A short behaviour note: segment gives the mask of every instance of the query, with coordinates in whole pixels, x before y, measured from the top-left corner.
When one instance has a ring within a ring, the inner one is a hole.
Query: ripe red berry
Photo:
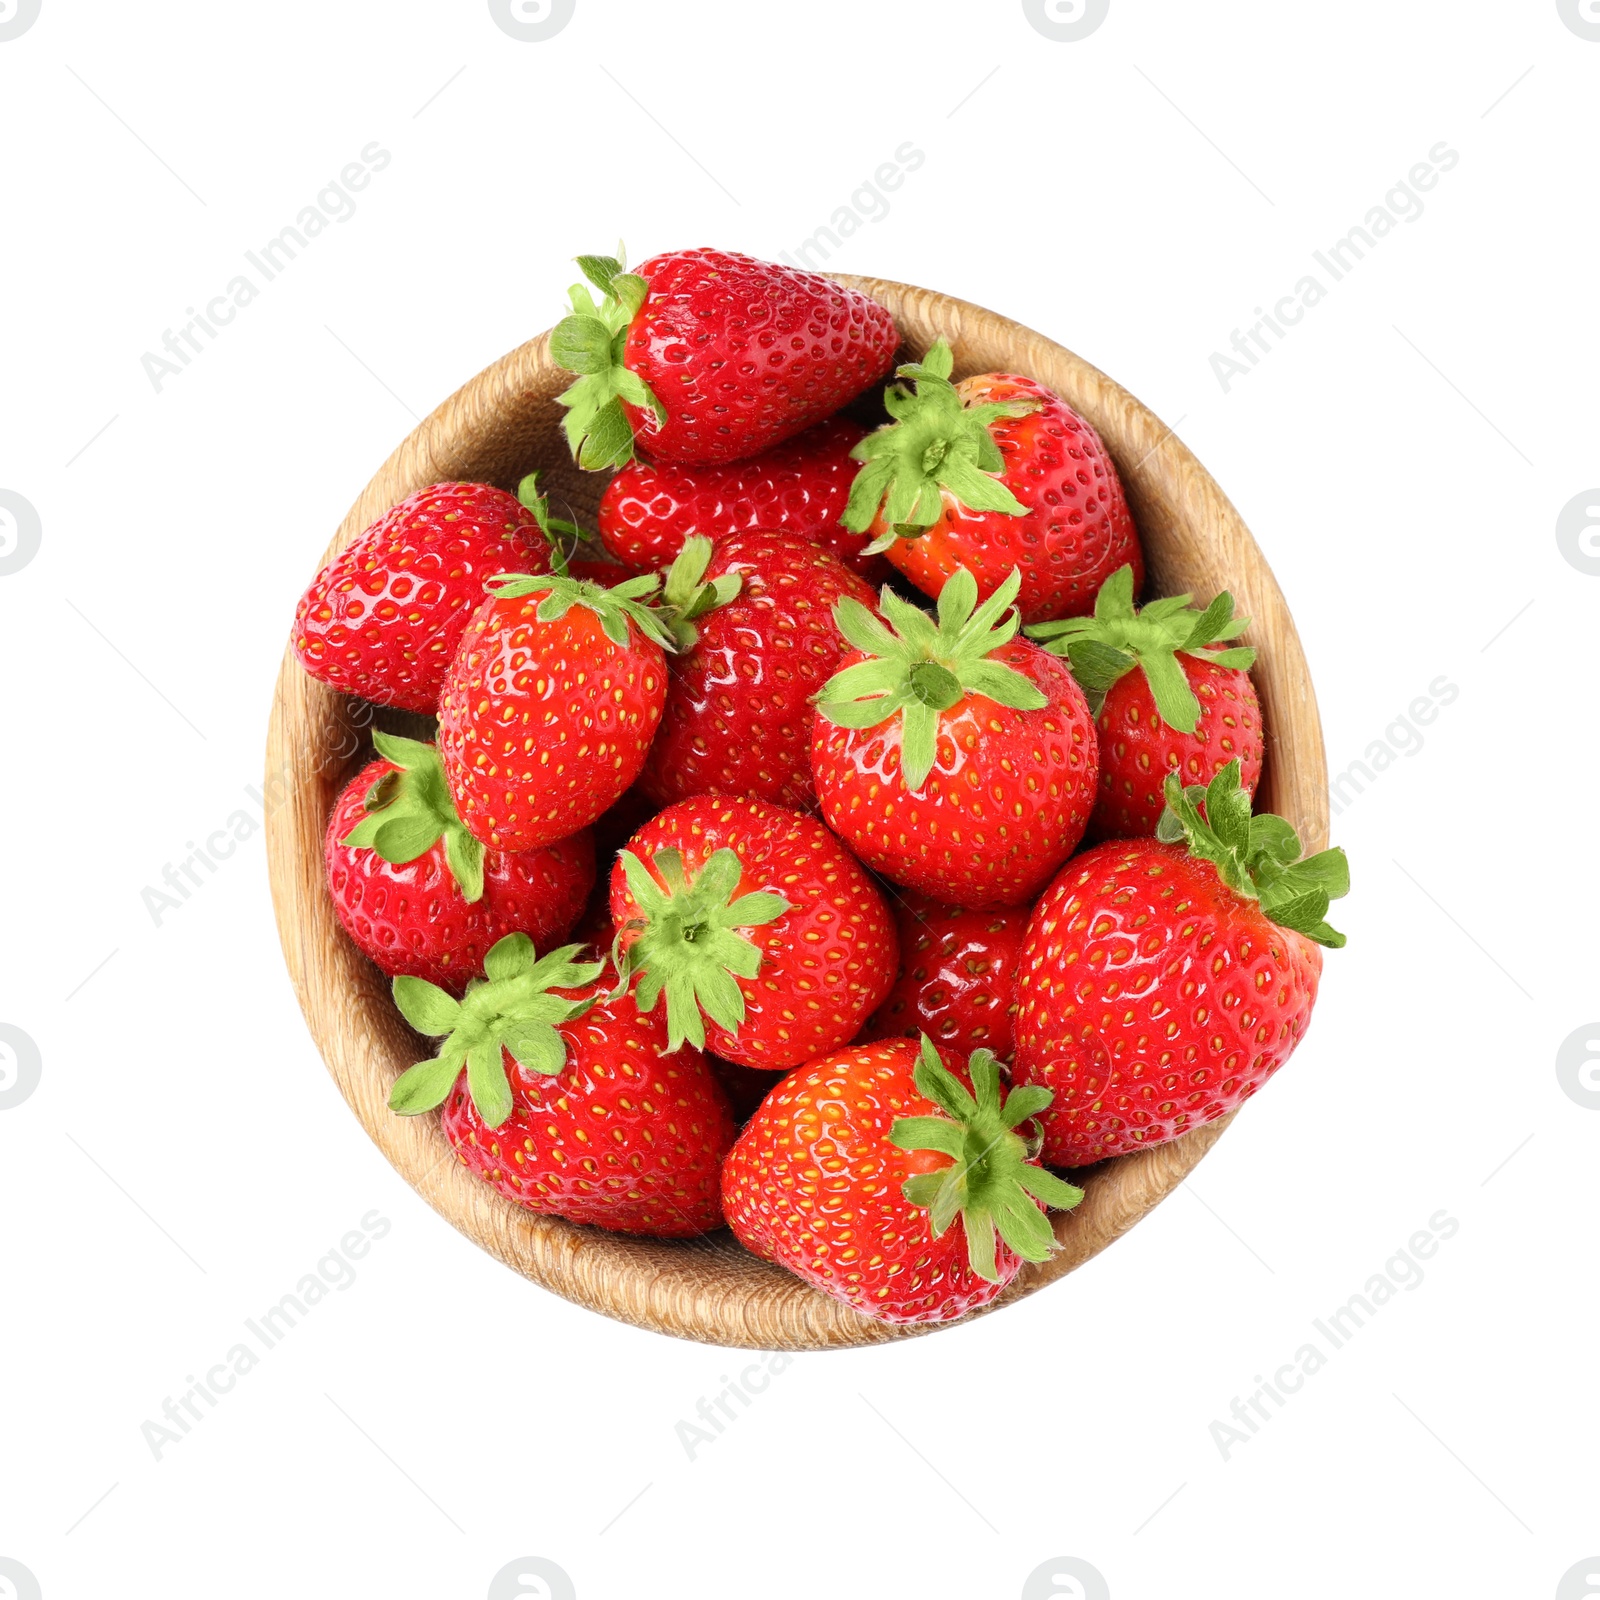
[[[496,585],[467,628],[445,684],[440,706],[439,747],[451,794],[465,827],[485,843],[503,850],[528,850],[567,836],[593,822],[631,786],[643,765],[665,703],[667,676],[660,643],[672,641],[661,618],[638,601],[656,589],[656,578],[637,577],[610,589],[561,576],[511,578]]]
[[[687,1039],[741,1065],[780,1071],[838,1047],[856,1034],[892,984],[897,954],[893,921],[883,896],[842,843],[813,819],[767,802],[700,796],[672,805],[637,833],[612,870],[611,909],[620,944],[638,980],[636,998],[641,1010],[652,1013],[665,993],[670,1046]]]
[[[581,466],[592,469],[622,466],[633,455],[635,438],[657,462],[722,463],[756,455],[826,418],[884,376],[899,340],[890,314],[867,297],[820,275],[730,252],[696,248],[656,256],[629,274],[615,258],[578,257],[580,268],[602,298],[597,302],[586,284],[572,290],[573,312],[552,333],[551,353],[579,378],[562,397],[567,435]]]
[[[680,652],[669,662],[669,687],[663,719],[639,785],[660,805],[705,793],[766,799],[793,809],[809,809],[816,802],[811,770],[812,700],[850,648],[832,618],[835,604],[847,596],[870,606],[873,591],[824,549],[794,535],[759,531],[732,535],[712,545],[698,535],[686,546],[668,577],[664,599],[682,613]],[[709,594],[704,610],[696,595],[721,582],[728,599]]]
[[[353,541],[320,572],[298,604],[293,640],[296,654],[308,674],[346,694],[428,715],[436,711],[444,677],[469,619],[482,601],[484,579],[503,571],[541,572],[548,568],[544,540],[533,514],[505,491],[480,483],[446,482],[420,490],[397,505]]]
[[[1004,1063],[1012,1058],[1018,958],[1031,907],[972,910],[941,904],[913,891],[897,898],[895,906],[901,965],[893,989],[864,1031],[864,1038],[929,1036],[947,1064],[965,1064],[974,1050],[987,1047]]]
[[[1337,848],[1302,860],[1294,830],[1279,817],[1254,817],[1233,762],[1205,789],[1182,790],[1175,776],[1168,780],[1170,819],[1162,828],[1183,842],[1109,841],[1070,861],[1034,909],[1021,953],[1014,1081],[1050,1088],[1056,1099],[1042,1118],[1045,1161],[1072,1168],[1164,1142],[1236,1108],[1290,1057],[1309,1023],[1322,965],[1321,944],[1337,947],[1345,941],[1324,921],[1330,901],[1348,891],[1348,866]]]
[[[1170,773],[1186,785],[1207,784],[1229,761],[1238,759],[1243,790],[1253,796],[1263,763],[1260,705],[1248,674],[1257,654],[1252,647],[1210,648],[1242,633],[1250,619],[1234,617],[1232,596],[1223,592],[1202,612],[1191,607],[1188,594],[1162,599],[1134,610],[1132,569],[1123,567],[1102,586],[1093,616],[1043,624],[1027,631],[1054,653],[1066,656],[1095,710],[1100,752],[1100,790],[1090,828],[1098,837],[1153,836],[1165,805],[1164,784]]]
[[[1018,589],[1016,572],[979,608],[972,576],[962,568],[940,593],[938,622],[886,589],[882,597],[882,621],[848,598],[835,609],[840,629],[857,648],[818,697],[812,752],[813,772],[824,817],[864,862],[896,882],[947,903],[973,907],[1020,904],[1033,898],[1080,841],[1092,807],[1097,773],[1096,740],[1084,695],[1062,662],[1015,636],[1016,612],[1004,615]]]
[[[1017,1129],[1048,1105],[1049,1095],[1033,1087],[1002,1094],[998,1064],[983,1050],[970,1059],[970,1089],[942,1064],[930,1044],[897,1039],[851,1046],[810,1063],[782,1079],[750,1119],[724,1164],[723,1199],[728,1224],[747,1248],[866,1315],[900,1325],[947,1322],[994,1301],[1026,1260],[1043,1261],[1055,1245],[1043,1207],[1074,1207],[1083,1193],[1036,1165]]]
[[[464,1165],[517,1205],[604,1228],[665,1238],[691,1237],[720,1226],[719,1173],[735,1131],[727,1100],[698,1049],[666,1050],[662,1024],[639,1014],[628,997],[614,998],[600,963],[575,963],[576,945],[552,951],[539,960],[526,936],[514,935],[489,950],[481,980],[459,1002],[416,978],[395,979],[395,1003],[418,1033],[446,1036],[438,1057],[410,1068],[393,1086],[390,1108],[411,1116],[443,1105],[442,1128]]]
[[[376,732],[373,741],[380,755],[349,784],[336,802],[325,836],[325,862],[335,913],[354,942],[385,974],[416,976],[458,994],[479,972],[488,949],[508,934],[521,931],[543,946],[561,940],[576,923],[595,880],[594,846],[588,831],[522,854],[487,849],[464,829],[450,801],[435,747]]]
[[[863,427],[838,415],[761,454],[730,463],[700,466],[635,458],[612,477],[601,498],[597,520],[601,541],[618,560],[639,570],[669,567],[689,537],[702,536],[716,540],[733,533],[763,530],[790,533],[822,545],[871,582],[881,583],[889,574],[882,557],[863,555],[866,537],[846,531],[840,522],[858,466],[849,453],[864,435]]]
[[[1131,563],[1137,581],[1142,575],[1142,553],[1115,464],[1092,425],[1055,393],[1028,377],[988,372],[951,384],[951,350],[941,340],[922,361],[899,369],[916,387],[891,386],[885,398],[894,421],[863,440],[853,452],[864,463],[842,522],[851,531],[875,535],[873,545],[925,592],[936,596],[959,567],[973,572],[982,597],[994,592],[1015,567],[1023,574],[1018,603],[1025,623],[1087,613],[1101,584],[1119,567]]]

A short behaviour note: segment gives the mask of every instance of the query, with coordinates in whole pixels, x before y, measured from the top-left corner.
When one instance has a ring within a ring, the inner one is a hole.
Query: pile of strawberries
[[[562,399],[578,465],[607,472],[595,551],[525,478],[516,496],[483,483],[440,483],[411,496],[346,548],[314,581],[298,609],[293,644],[307,672],[343,693],[438,719],[436,743],[375,733],[375,758],[338,798],[325,835],[329,892],[348,935],[388,975],[404,1019],[441,1046],[395,1081],[390,1106],[406,1116],[437,1110],[461,1162],[517,1205],[603,1228],[678,1239],[728,1225],[744,1245],[867,1315],[898,1323],[948,1321],[986,1303],[1055,1245],[1048,1210],[1075,1206],[1084,1191],[1058,1174],[1175,1138],[1241,1104],[1296,1048],[1315,1002],[1330,901],[1349,888],[1341,851],[1305,857],[1289,824],[1251,811],[1264,736],[1231,598],[1161,597],[1137,609],[1144,563],[1117,469],[1090,422],[1030,377],[988,372],[957,381],[944,343],[888,378],[900,339],[885,309],[823,277],[721,251],[663,254],[637,269],[591,256],[550,349],[576,379]]]

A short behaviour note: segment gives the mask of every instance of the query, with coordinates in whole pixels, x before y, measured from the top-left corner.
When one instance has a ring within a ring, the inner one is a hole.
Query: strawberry
[[[671,806],[636,833],[612,870],[611,905],[618,946],[636,979],[639,1010],[652,1013],[665,991],[669,1050],[686,1040],[742,1065],[782,1071],[851,1040],[886,994],[895,972],[896,948],[893,920],[881,893],[842,844],[815,820],[768,802],[699,796]]]
[[[333,559],[307,589],[297,608],[293,647],[306,672],[342,693],[423,714],[435,713],[448,667],[470,618],[483,599],[484,579],[504,571],[542,572],[548,568],[544,540],[534,515],[507,492],[481,483],[445,482],[420,490],[389,511]]]
[[[963,567],[944,585],[936,621],[885,588],[879,618],[849,597],[837,605],[834,619],[856,649],[818,697],[812,749],[813,772],[824,817],[863,861],[895,882],[947,903],[969,907],[1019,904],[1033,898],[1078,844],[1092,809],[1097,773],[1097,748],[1087,703],[1065,663],[1020,638],[1013,603],[1021,577],[1016,571],[979,607],[974,577]]]
[[[379,756],[345,788],[335,805],[326,833],[325,858],[334,911],[353,941],[386,975],[413,975],[458,994],[479,970],[488,948],[510,933],[521,932],[543,945],[565,937],[581,913],[595,878],[594,845],[587,830],[543,848],[516,854],[487,849],[463,827],[450,800],[436,747],[375,731],[372,739]]]
[[[890,314],[865,296],[819,275],[733,253],[698,249],[662,254],[629,274],[618,259],[582,255],[577,262],[600,301],[581,283],[571,290],[572,313],[553,330],[550,349],[555,361],[579,377],[563,396],[566,434],[580,465],[590,470],[622,466],[633,457],[636,437],[656,461],[711,464],[753,457],[820,421],[885,376],[899,340]]]
[[[833,622],[833,605],[847,596],[870,606],[873,591],[826,550],[794,535],[759,531],[734,534],[714,544],[700,535],[690,538],[668,575],[662,598],[675,612],[680,653],[670,663],[668,693],[660,731],[639,785],[660,805],[704,793],[765,799],[796,809],[811,809],[815,800],[810,759],[812,696],[821,689],[849,648]]]
[[[1036,905],[1022,948],[1014,1081],[1048,1087],[1057,1098],[1042,1120],[1046,1162],[1072,1168],[1163,1142],[1232,1111],[1288,1059],[1308,1025],[1322,966],[1320,946],[1341,947],[1345,940],[1324,921],[1331,900],[1348,892],[1348,864],[1339,848],[1304,858],[1292,826],[1275,815],[1252,816],[1235,759],[1203,789],[1166,778],[1168,811],[1156,840],[1107,841],[1070,862]]]
[[[601,982],[602,964],[574,962],[578,947],[569,945],[538,958],[526,935],[514,934],[491,947],[484,974],[459,1001],[417,978],[396,978],[393,997],[403,1016],[419,1033],[445,1036],[438,1058],[413,1065],[394,1082],[389,1107],[408,1116],[443,1106],[442,1127],[463,1165],[522,1207],[613,1230],[669,1238],[696,1236],[721,1225],[718,1171],[735,1134],[729,1102],[697,1049],[666,1050],[663,1028]]]
[[[870,1021],[863,1038],[930,1036],[945,1061],[964,1064],[975,1049],[988,1048],[1003,1062],[1012,1055],[1017,962],[1030,911],[1025,907],[972,910],[944,905],[914,893],[900,899],[896,909],[900,954],[900,972],[887,1000]]]
[[[1257,656],[1253,647],[1207,648],[1236,636],[1249,625],[1249,618],[1234,618],[1232,596],[1221,593],[1203,613],[1191,607],[1189,594],[1163,599],[1134,610],[1132,567],[1122,567],[1101,587],[1093,616],[1045,623],[1026,630],[1050,651],[1067,657],[1096,714],[1100,751],[1100,790],[1090,828],[1098,838],[1154,835],[1164,807],[1164,778],[1174,772],[1184,784],[1208,784],[1228,761],[1238,758],[1245,794],[1254,795],[1262,765],[1262,727],[1259,703],[1248,673]]]
[[[467,830],[488,845],[521,852],[568,836],[593,822],[628,789],[641,770],[665,703],[667,676],[661,646],[673,642],[661,617],[639,602],[659,586],[656,576],[635,577],[609,589],[570,577],[501,575],[469,624],[446,679],[440,705],[439,746],[451,794]]]
[[[1043,1206],[1071,1208],[1083,1192],[1036,1165],[1018,1128],[1049,1106],[1049,1092],[1026,1087],[1002,1096],[998,1063],[982,1049],[970,1058],[970,1089],[945,1067],[926,1037],[861,1044],[820,1058],[783,1079],[757,1110],[734,1145],[723,1171],[723,1203],[729,1226],[748,1249],[866,1315],[899,1325],[947,1322],[994,1301],[1025,1261],[1044,1261],[1056,1244]]]
[[[781,445],[750,458],[709,467],[650,461],[637,456],[611,479],[599,501],[598,528],[602,543],[620,561],[641,571],[669,566],[689,537],[700,535],[714,540],[730,533],[760,530],[788,532],[822,545],[871,582],[881,582],[888,574],[883,557],[863,555],[864,537],[848,533],[840,524],[857,468],[850,453],[865,431],[846,417],[834,416]]]
[[[850,531],[875,535],[869,551],[881,550],[917,587],[934,596],[960,566],[972,571],[985,598],[1016,568],[1024,574],[1018,602],[1025,623],[1087,613],[1102,582],[1126,563],[1142,578],[1142,553],[1115,464],[1092,426],[1060,397],[1028,377],[985,372],[952,385],[953,356],[942,340],[922,360],[897,370],[915,386],[891,385],[884,400],[894,420],[863,440],[852,453],[865,463],[853,485],[843,524]]]

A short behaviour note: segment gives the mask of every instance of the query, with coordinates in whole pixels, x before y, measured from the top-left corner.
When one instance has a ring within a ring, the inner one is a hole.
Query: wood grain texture
[[[267,746],[267,839],[272,892],[285,959],[310,1030],[338,1087],[368,1134],[407,1181],[463,1233],[515,1271],[579,1304],[640,1327],[715,1344],[758,1349],[817,1350],[887,1342],[926,1330],[898,1330],[869,1320],[743,1251],[726,1231],[689,1244],[634,1239],[535,1215],[510,1203],[459,1167],[434,1117],[400,1118],[385,1108],[392,1080],[423,1051],[391,1005],[387,980],[355,950],[336,922],[323,877],[322,834],[336,794],[368,755],[367,724],[400,726],[389,714],[346,700],[307,677],[286,652],[272,709]],[[989,369],[1029,374],[1062,394],[1095,424],[1121,469],[1148,558],[1151,594],[1230,590],[1253,624],[1246,638],[1262,651],[1254,676],[1262,703],[1267,753],[1258,805],[1289,817],[1311,851],[1327,842],[1326,769],[1315,697],[1294,624],[1267,563],[1228,499],[1168,427],[1109,378],[1062,347],[995,313],[936,293],[882,280],[840,277],[890,309],[913,356],[942,335],[954,349],[957,378]],[[560,433],[556,397],[570,379],[550,363],[547,333],[512,351],[460,389],[404,440],[358,498],[321,560],[325,561],[401,498],[430,483],[458,477],[512,488],[529,469],[546,469],[545,486],[590,524],[604,479],[574,469]],[[1060,1278],[1120,1237],[1182,1181],[1228,1125],[1224,1118],[1178,1140],[1091,1169],[1082,1206],[1055,1219],[1060,1248],[1048,1264],[1026,1268],[989,1313]]]

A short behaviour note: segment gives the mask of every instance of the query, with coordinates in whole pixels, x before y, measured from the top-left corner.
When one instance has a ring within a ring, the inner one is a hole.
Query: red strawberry
[[[594,846],[587,830],[547,847],[516,854],[487,849],[464,829],[451,803],[434,746],[376,732],[372,738],[379,755],[349,784],[336,802],[326,834],[325,859],[335,913],[355,944],[386,974],[416,976],[458,994],[479,971],[488,948],[510,933],[521,932],[543,945],[565,937],[579,916],[595,879]]]
[[[1070,862],[1035,907],[1022,950],[1014,1082],[1042,1085],[1056,1094],[1043,1118],[1045,1161],[1072,1168],[1164,1142],[1236,1108],[1291,1055],[1309,1022],[1322,965],[1320,945],[1341,946],[1345,940],[1324,921],[1330,901],[1348,891],[1348,865],[1338,848],[1304,859],[1295,832],[1283,818],[1252,816],[1233,761],[1205,788],[1182,789],[1175,775],[1167,779],[1168,806],[1160,840],[1108,841]]]
[[[1136,582],[1142,579],[1142,554],[1115,464],[1092,426],[1060,397],[1029,377],[988,372],[951,384],[953,361],[949,346],[940,340],[921,362],[897,369],[916,386],[892,385],[884,398],[894,420],[861,442],[853,453],[864,462],[842,522],[849,531],[876,535],[869,549],[880,550],[923,591],[935,596],[959,567],[972,571],[985,598],[1016,568],[1024,574],[1018,602],[1025,623],[1087,613],[1101,584],[1122,565],[1133,566]]]
[[[1104,584],[1097,599],[1094,616],[1041,624],[1026,631],[1054,653],[1067,656],[1097,715],[1100,751],[1100,791],[1090,828],[1098,837],[1153,836],[1163,810],[1165,776],[1175,772],[1184,784],[1207,784],[1229,760],[1239,759],[1245,794],[1254,795],[1263,761],[1260,705],[1248,673],[1257,655],[1253,647],[1207,648],[1242,633],[1250,619],[1233,617],[1232,595],[1221,593],[1203,613],[1191,608],[1188,594],[1160,600],[1134,611],[1132,569],[1124,566]]]
[[[508,576],[491,585],[491,594],[471,620],[447,677],[440,705],[439,746],[449,787],[464,825],[480,840],[502,850],[524,851],[567,836],[593,822],[630,787],[642,767],[665,703],[667,677],[661,645],[672,641],[661,618],[638,601],[658,587],[655,576],[633,578],[610,589],[565,577]]]
[[[660,805],[704,793],[765,799],[796,809],[811,809],[815,800],[810,759],[812,696],[822,688],[850,647],[833,623],[833,605],[847,596],[870,606],[873,591],[826,550],[794,535],[757,531],[732,535],[714,544],[698,535],[687,544],[667,577],[663,600],[677,611],[680,654],[670,662],[668,695],[661,727],[639,786]]]
[[[446,672],[470,618],[483,599],[484,579],[504,571],[547,571],[546,545],[534,515],[509,493],[485,484],[447,481],[416,492],[384,515],[323,568],[298,604],[293,642],[296,654],[308,673],[342,693],[428,715],[436,711]]]
[[[463,1164],[519,1206],[614,1230],[670,1238],[696,1236],[720,1225],[719,1170],[735,1132],[728,1100],[697,1049],[666,1050],[662,1025],[638,1013],[629,998],[610,999],[600,963],[575,963],[576,945],[554,950],[537,960],[529,939],[519,933],[497,943],[485,959],[486,978],[473,984],[461,1002],[415,978],[395,979],[394,1001],[419,1033],[446,1036],[438,1057],[409,1068],[392,1087],[390,1108],[411,1116],[444,1105],[442,1127]]]
[[[611,913],[632,972],[638,975],[637,1004],[650,1013],[666,991],[669,1049],[686,1039],[742,1065],[781,1071],[835,1048],[854,1036],[884,997],[893,979],[897,954],[893,921],[881,894],[843,844],[813,819],[763,801],[701,796],[672,805],[637,833],[612,870]]]
[[[771,1092],[738,1138],[724,1167],[723,1202],[729,1226],[750,1251],[786,1267],[814,1287],[879,1320],[901,1325],[950,1321],[995,1300],[1025,1260],[1044,1261],[1056,1244],[1043,1206],[1071,1208],[1083,1193],[1035,1164],[1017,1127],[1048,1106],[1049,1094],[1031,1087],[1001,1094],[999,1069],[991,1053],[979,1050],[970,1061],[970,1092],[923,1039],[858,1044],[793,1071]]]
[[[946,1062],[965,1063],[975,1049],[988,1048],[1003,1062],[1011,1059],[1018,956],[1029,917],[1029,907],[975,910],[944,905],[912,892],[896,905],[901,970],[887,1000],[872,1018],[865,1033],[866,1038],[930,1036]]]
[[[1096,738],[1085,698],[1063,662],[1015,636],[1019,619],[1008,609],[1019,588],[1016,570],[981,607],[972,575],[963,568],[943,587],[938,623],[885,588],[880,606],[892,629],[852,599],[842,600],[834,613],[840,629],[857,649],[819,695],[813,738],[813,771],[824,816],[863,861],[896,882],[948,903],[972,907],[1019,904],[1033,898],[1078,844],[1092,808],[1097,774]]]
[[[695,466],[635,458],[612,478],[599,501],[598,526],[601,542],[619,560],[642,571],[669,566],[690,536],[718,537],[759,529],[795,534],[822,545],[872,582],[881,582],[889,574],[883,558],[862,555],[866,538],[850,534],[839,524],[858,468],[850,453],[865,431],[847,418],[836,416],[757,456],[721,465]]]
[[[830,415],[886,375],[899,340],[891,316],[869,298],[816,274],[727,252],[699,249],[662,254],[628,274],[617,259],[584,255],[577,261],[600,301],[582,283],[572,288],[572,311],[550,338],[553,358],[580,377],[561,398],[568,411],[564,427],[580,465],[593,470],[621,466],[633,456],[635,437],[657,461],[719,463],[754,456]]]

